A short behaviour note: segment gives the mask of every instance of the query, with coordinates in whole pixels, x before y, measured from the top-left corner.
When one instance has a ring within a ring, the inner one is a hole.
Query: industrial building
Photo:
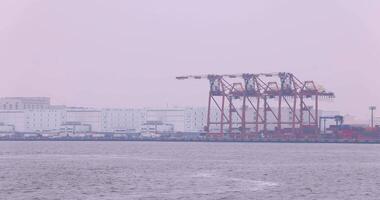
[[[50,98],[42,97],[6,97],[1,98],[0,117],[0,130],[12,130],[16,132],[36,132],[40,133],[51,132],[56,132],[63,129],[67,130],[78,124],[88,126],[91,132],[116,133],[123,133],[140,132],[143,126],[149,122],[156,121],[170,126],[173,132],[201,132],[204,128],[207,110],[206,108],[152,108],[130,109],[112,109],[106,108],[102,109],[82,107],[54,106],[50,104]]]
[[[104,132],[117,132],[121,133],[130,132],[138,132],[141,127],[142,124],[146,122],[146,115],[145,115],[143,110],[141,109],[102,109],[101,111],[100,109],[101,115],[101,131]]]
[[[49,107],[50,107],[50,98],[46,97],[2,97],[4,98],[0,98],[0,109],[5,110],[12,110],[31,109],[45,109]]]

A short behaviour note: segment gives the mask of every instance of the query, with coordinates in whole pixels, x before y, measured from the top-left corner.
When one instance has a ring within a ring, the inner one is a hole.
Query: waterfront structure
[[[199,132],[204,130],[205,123],[207,114],[207,108],[199,107],[185,107],[181,108],[177,107],[175,108],[153,108],[155,109],[148,108],[143,111],[146,117],[146,121],[160,121],[168,124],[172,124],[176,132]]]
[[[173,133],[174,131],[174,125],[172,124],[163,123],[162,121],[147,121],[146,123],[142,124],[141,129],[141,133],[156,133],[154,134],[163,133]]]
[[[45,109],[49,107],[50,105],[50,98],[46,97],[3,97],[1,98],[0,99],[0,109],[5,110],[12,110],[31,109]]]
[[[66,114],[66,122],[74,122],[82,124],[85,124],[90,126],[90,130],[94,132],[102,132],[102,125],[101,123],[102,111],[98,109],[88,108],[68,108],[64,111]]]
[[[1,123],[0,123],[0,133],[11,133],[15,131],[15,127],[16,126],[7,124]]]
[[[293,113],[291,109],[287,107],[281,107],[282,119],[282,123],[281,129],[291,129],[292,127]],[[259,124],[257,128],[258,131],[264,131],[265,127],[269,131],[275,131],[279,129],[276,117],[271,114],[266,115],[267,121],[264,128],[264,125],[265,124]],[[258,113],[262,116],[264,112],[264,108],[261,108],[257,111],[251,108],[245,110],[245,115],[247,120],[252,120],[256,118]],[[319,116],[332,116],[339,115],[339,111],[329,111],[319,110]],[[220,121],[221,119],[220,114],[212,110],[210,117],[211,121]],[[233,133],[239,133],[241,130],[241,124],[233,124],[231,128]],[[312,116],[307,112],[303,112],[304,120],[307,124],[312,121]],[[256,124],[252,123],[250,124],[246,123],[246,131],[256,131]],[[217,131],[221,128],[217,126],[210,126],[211,129],[208,131]],[[231,116],[232,121],[238,121],[240,116],[235,115]],[[326,122],[326,126],[333,125],[334,123],[330,121]],[[273,113],[279,113],[278,108],[273,108]],[[237,112],[242,112],[242,108],[237,108]],[[207,124],[204,120],[203,126],[207,126]],[[295,112],[301,112],[298,108]],[[228,111],[225,111],[225,115],[228,115]],[[205,110],[205,117],[207,113]]]
[[[62,124],[60,129],[59,132],[64,133],[74,133],[72,134],[81,133],[88,133],[92,131],[91,128],[92,128],[91,125],[87,124],[83,124],[80,122],[66,122]]]
[[[335,97],[334,93],[327,91],[313,81],[302,81],[291,73],[283,72],[278,73],[251,73],[215,75],[217,74],[181,76],[175,78],[179,80],[192,79],[204,79],[208,80],[209,84],[207,124],[206,131],[208,136],[217,137],[223,137],[226,133],[234,137],[235,135],[251,137],[261,133],[267,134],[273,132],[267,128],[274,123],[267,118],[271,115],[276,119],[276,125],[275,132],[282,134],[290,131],[283,127],[291,124],[292,132],[309,132],[318,133],[320,112],[319,114],[319,99],[331,99]],[[288,108],[292,115],[291,122],[283,121],[282,107]],[[212,107],[218,108],[217,112],[220,116],[220,120],[214,121],[210,118],[212,111]],[[255,113],[256,118],[247,118],[247,110],[252,109]],[[251,125],[254,125],[255,129],[247,128]],[[260,130],[261,125],[263,130]]]
[[[55,131],[59,130],[61,125],[67,121],[67,117],[64,109],[55,109],[49,108],[47,109],[42,109],[24,110],[25,119],[24,122],[25,131],[30,132],[38,132]]]
[[[141,126],[145,121],[146,123],[146,116],[143,110],[141,109],[102,109],[101,112],[101,128],[102,132],[124,133],[128,133],[139,132]]]
[[[158,121],[171,127],[173,132],[184,132],[188,133],[193,132],[195,133],[204,132],[207,125],[207,115],[208,111],[207,107],[182,107],[160,108],[122,109],[112,108],[103,109],[79,107],[55,106],[45,101],[46,105],[41,107],[34,106],[34,109],[20,107],[20,109],[9,109],[9,105],[6,109],[0,109],[0,123],[5,127],[0,128],[15,131],[13,132],[45,133],[50,132],[54,133],[73,128],[72,125],[81,126],[80,130],[95,133],[137,133],[141,132],[146,128],[147,122]],[[283,122],[292,121],[292,111],[285,107],[281,110]],[[276,118],[268,114],[267,119],[268,123],[267,130],[276,130],[277,127]],[[256,119],[256,112],[252,109],[246,109],[246,119]],[[212,111],[210,117],[211,121],[221,121],[220,116],[217,112]],[[255,130],[256,126],[247,124],[247,129]],[[239,126],[233,126],[233,131],[239,132]],[[336,112],[326,114],[329,115],[340,114]],[[283,128],[290,128],[290,125],[283,125]],[[233,120],[238,120],[238,116],[234,115]],[[263,125],[260,125],[259,130],[264,130]],[[325,115],[325,111],[320,111],[321,115]],[[307,112],[303,118],[308,119]],[[20,99],[18,98],[1,98],[4,99]],[[13,126],[13,130],[8,128]],[[259,113],[264,112],[261,109]],[[210,108],[215,110],[218,108]]]
[[[14,126],[14,131],[19,132],[27,132],[28,130],[26,127],[26,121],[28,120],[26,117],[25,112],[27,111],[23,110],[0,110],[0,122],[3,124],[10,125]]]
[[[65,110],[61,109],[51,109],[47,109],[19,110],[0,110],[0,123],[11,125],[15,127],[15,131],[20,132],[41,132],[54,130],[58,130],[61,124],[65,122],[66,120]]]

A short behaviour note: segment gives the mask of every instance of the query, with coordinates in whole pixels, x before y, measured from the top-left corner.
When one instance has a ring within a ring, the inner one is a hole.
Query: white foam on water
[[[255,180],[239,178],[229,178],[229,180],[236,182],[236,185],[241,186],[241,190],[242,189],[245,191],[255,191],[264,190],[268,188],[273,187],[279,186],[279,183],[266,181]]]
[[[255,191],[259,191],[267,189],[273,187],[279,186],[279,183],[267,181],[255,180],[242,178],[238,178],[218,175],[216,173],[208,172],[199,172],[189,177],[196,180],[198,180],[202,186],[202,190],[209,190],[211,187],[215,193],[238,192]]]
[[[199,172],[201,173],[197,173],[191,176],[193,178],[210,178],[215,177],[215,174],[214,173],[206,172]]]

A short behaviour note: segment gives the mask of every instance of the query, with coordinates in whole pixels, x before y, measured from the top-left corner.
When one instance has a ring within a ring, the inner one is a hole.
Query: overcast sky
[[[270,72],[286,71],[292,72],[304,80],[312,79],[337,94],[335,102],[324,105],[326,109],[336,110],[367,118],[368,105],[373,104],[380,107],[380,1],[376,0],[263,0],[259,1],[247,0],[105,0],[0,0],[0,96],[50,96],[55,104],[104,107],[190,106],[206,106],[208,85],[206,81],[176,81],[175,76],[180,75],[213,73]]]

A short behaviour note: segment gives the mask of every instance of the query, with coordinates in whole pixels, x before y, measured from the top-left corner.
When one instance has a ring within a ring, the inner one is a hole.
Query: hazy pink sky
[[[325,108],[367,117],[369,103],[380,107],[380,1],[376,0],[264,0],[260,1],[246,0],[190,0],[186,1],[174,0],[55,0],[0,0],[0,96],[51,96],[54,103],[61,104],[104,107],[134,107],[175,105],[182,106],[190,105],[205,106],[207,97],[207,81],[177,81],[173,78],[178,75],[215,73],[268,72],[288,71],[295,73],[300,79],[313,79],[336,93],[337,97],[333,104],[328,104]]]

